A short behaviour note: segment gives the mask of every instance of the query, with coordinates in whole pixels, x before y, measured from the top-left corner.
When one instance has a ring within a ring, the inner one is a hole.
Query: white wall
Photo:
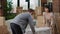
[[[12,10],[13,13],[16,13],[17,1],[18,0],[12,0],[13,4],[12,5],[13,9]]]
[[[35,9],[36,6],[38,6],[38,0],[30,0],[30,8]],[[27,2],[24,0],[20,0],[20,6],[24,8],[23,9],[27,10],[28,8]],[[17,0],[12,0],[13,4],[14,9],[16,6],[17,8]]]
[[[38,5],[38,0],[30,0],[30,8],[35,9],[35,7],[39,6]],[[20,6],[23,7],[23,10],[27,10],[28,8],[28,3],[24,0],[20,0]],[[12,12],[16,13],[17,1],[18,0],[12,0],[13,3],[12,6],[13,7]]]
[[[38,0],[30,0],[30,8],[35,9],[35,7],[39,6],[38,5]]]

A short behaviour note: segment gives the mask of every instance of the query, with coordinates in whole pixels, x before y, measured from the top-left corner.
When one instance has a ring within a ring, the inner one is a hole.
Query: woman
[[[51,27],[53,24],[53,12],[50,10],[48,5],[45,5],[44,8],[45,12],[43,12],[44,20],[45,25],[49,27]]]

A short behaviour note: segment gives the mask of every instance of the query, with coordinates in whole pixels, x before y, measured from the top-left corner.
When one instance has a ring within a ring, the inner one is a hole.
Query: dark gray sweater
[[[12,23],[18,24],[21,28],[23,32],[24,32],[28,24],[29,24],[33,32],[34,30],[33,20],[32,17],[30,13],[26,12],[27,13],[23,13],[16,16],[12,21]]]

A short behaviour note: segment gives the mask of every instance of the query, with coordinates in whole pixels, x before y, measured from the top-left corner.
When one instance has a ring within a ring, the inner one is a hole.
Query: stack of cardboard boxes
[[[44,27],[43,18],[42,11],[41,10],[42,8],[41,7],[37,7],[35,11],[37,16],[35,17],[37,17],[37,21],[36,26],[39,27]]]
[[[0,34],[9,34],[8,29],[7,31],[7,26],[5,24],[5,18],[4,17],[0,17]]]

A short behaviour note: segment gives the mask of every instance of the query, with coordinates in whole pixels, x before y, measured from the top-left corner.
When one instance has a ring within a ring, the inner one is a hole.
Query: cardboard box
[[[5,21],[5,18],[4,17],[0,17],[0,26],[3,26]]]
[[[35,11],[36,13],[36,15],[41,15],[42,14],[41,7],[36,7]]]
[[[37,21],[36,26],[39,27],[44,27],[43,18],[43,16],[37,16]]]
[[[9,34],[9,33],[6,26],[4,25],[2,26],[0,26],[0,34]]]
[[[8,29],[7,31],[7,26],[5,24],[5,18],[4,17],[0,17],[0,34],[9,34]]]

